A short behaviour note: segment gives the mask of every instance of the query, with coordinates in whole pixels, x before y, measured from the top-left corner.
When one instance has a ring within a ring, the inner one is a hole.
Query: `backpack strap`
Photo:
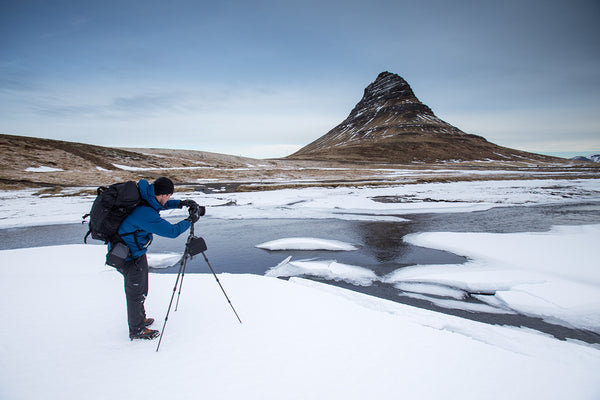
[[[134,239],[136,245],[139,250],[142,250],[150,245],[151,241],[149,241],[142,246],[139,242],[137,233],[142,231],[141,229],[137,229],[137,230],[130,232],[123,233],[121,234],[117,233],[113,236],[116,238],[116,241],[120,241],[124,243],[125,243],[123,239],[121,238],[124,236],[133,235]],[[142,206],[144,206],[151,207],[151,206],[145,199],[141,199],[141,200],[137,207]],[[86,239],[88,235],[90,232],[86,235]]]
[[[135,243],[138,249],[142,250],[150,245],[150,241],[145,244],[142,247],[139,242],[137,233],[143,230],[139,229],[134,231],[116,235],[120,241],[124,242],[122,238],[123,236],[132,235],[133,235]]]
[[[87,239],[88,237],[91,233],[91,226],[88,231],[84,237],[84,243],[87,244]],[[82,224],[85,224],[86,222],[86,218],[90,216],[90,213],[88,213],[82,216]]]
[[[88,236],[92,233],[91,228],[90,228],[84,237],[84,243],[87,244],[87,240]]]

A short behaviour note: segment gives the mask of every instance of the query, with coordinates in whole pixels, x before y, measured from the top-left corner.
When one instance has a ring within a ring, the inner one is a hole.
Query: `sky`
[[[418,98],[446,122],[500,145],[538,153],[560,155],[588,155],[600,152],[600,4],[599,0],[414,1],[230,0],[214,1],[192,0],[126,0],[86,1],[0,0],[0,133],[49,138],[116,147],[154,147],[201,150],[259,158],[282,157],[315,140],[343,121],[361,98],[365,87],[385,70],[406,78]]]

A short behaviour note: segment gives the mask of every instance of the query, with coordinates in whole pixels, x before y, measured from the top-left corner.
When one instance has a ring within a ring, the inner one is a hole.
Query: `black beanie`
[[[155,195],[173,194],[174,192],[174,185],[172,181],[168,178],[164,177],[159,177],[161,178],[156,179],[154,183],[153,182]]]

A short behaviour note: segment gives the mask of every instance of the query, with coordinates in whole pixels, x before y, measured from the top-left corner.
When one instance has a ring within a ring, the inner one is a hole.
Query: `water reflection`
[[[385,263],[402,259],[407,252],[410,246],[405,243],[402,238],[407,234],[411,232],[409,225],[401,222],[366,222],[358,224],[358,231],[361,237],[361,240],[366,252],[373,255],[379,263]]]

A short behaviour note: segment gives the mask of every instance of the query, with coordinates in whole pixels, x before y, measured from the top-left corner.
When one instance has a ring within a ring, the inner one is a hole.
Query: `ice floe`
[[[361,286],[368,286],[377,279],[376,274],[369,269],[358,266],[343,264],[333,260],[304,260],[292,261],[290,256],[274,267],[265,272],[265,276],[277,277],[312,276],[337,281],[342,281]]]
[[[148,265],[152,268],[158,269],[162,269],[170,267],[177,263],[181,260],[182,254],[176,253],[153,253],[149,252],[147,255]]]
[[[318,250],[341,251],[352,251],[358,249],[353,245],[342,241],[303,237],[296,237],[294,238],[284,238],[266,242],[256,245],[256,247],[272,251],[279,250]]]

